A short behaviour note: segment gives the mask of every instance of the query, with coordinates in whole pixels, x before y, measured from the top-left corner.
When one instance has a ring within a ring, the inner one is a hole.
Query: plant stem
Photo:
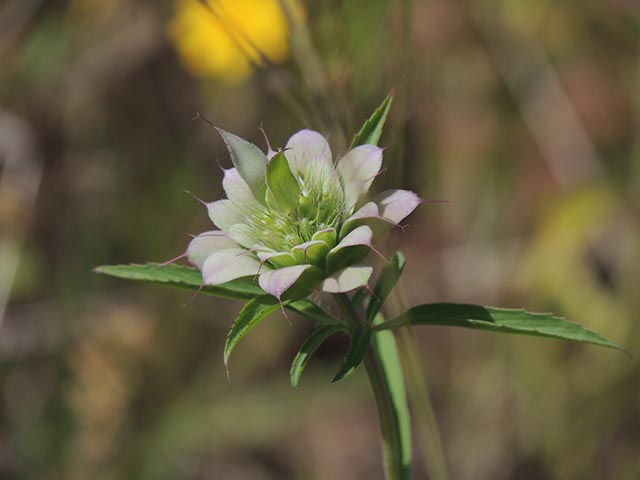
[[[428,382],[422,366],[414,330],[409,326],[398,329],[398,343],[401,348],[404,366],[408,380],[408,392],[412,406],[416,415],[417,429],[422,443],[425,468],[431,480],[448,480],[449,476],[447,465],[437,421],[430,397]]]
[[[385,474],[387,480],[406,480],[410,479],[411,438],[409,417],[404,382],[398,353],[393,334],[389,332],[380,332],[373,336],[372,345],[365,359],[364,363],[376,403],[380,421]],[[344,294],[335,294],[336,300],[346,315],[350,325],[354,328],[362,323],[348,297]],[[382,315],[378,315],[374,320],[374,324],[383,321]]]
[[[430,397],[428,382],[422,363],[419,346],[413,328],[403,321],[399,322],[390,321],[374,327],[374,331],[394,325],[401,328],[393,328],[398,334],[398,344],[402,353],[402,364],[407,375],[408,394],[415,416],[416,428],[422,449],[422,459],[430,480],[448,480],[449,474],[438,424]],[[387,309],[399,313],[408,311],[402,288],[397,288],[388,299]]]

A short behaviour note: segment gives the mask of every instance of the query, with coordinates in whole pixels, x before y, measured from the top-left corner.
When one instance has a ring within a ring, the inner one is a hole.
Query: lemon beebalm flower
[[[280,63],[286,59],[289,53],[287,17],[281,6],[280,0],[206,0],[207,6],[198,0],[178,0],[175,15],[169,27],[169,34],[187,70],[195,76],[219,78],[230,83],[238,83],[252,74],[251,62],[258,65],[263,63],[261,55],[266,56],[271,62]],[[301,9],[295,0],[289,0],[285,3],[294,22],[301,20]]]
[[[190,243],[185,253],[191,263],[201,270],[204,285],[218,285],[239,278],[257,276],[259,287],[280,301],[305,297],[315,288],[331,293],[341,293],[367,286],[373,270],[364,260],[378,238],[393,226],[397,225],[422,202],[414,192],[403,190],[385,191],[367,202],[363,201],[374,179],[380,173],[384,150],[374,145],[356,146],[334,163],[328,142],[320,133],[310,130],[299,131],[289,139],[284,150],[276,153],[270,147],[265,154],[255,145],[231,133],[218,129],[228,148],[234,167],[224,171],[223,186],[227,198],[205,204],[210,218],[217,228],[198,235]]]

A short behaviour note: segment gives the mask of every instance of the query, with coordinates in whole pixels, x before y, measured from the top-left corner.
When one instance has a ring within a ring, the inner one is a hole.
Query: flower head
[[[382,165],[383,150],[375,145],[364,145],[353,148],[334,164],[329,144],[320,133],[304,129],[291,137],[283,151],[264,153],[256,146],[231,133],[218,129],[228,147],[234,167],[224,171],[223,185],[227,198],[206,204],[210,218],[218,229],[202,233],[192,240],[185,252],[189,260],[202,271],[204,284],[215,285],[243,277],[258,276],[259,287],[279,300],[304,297],[315,287],[333,293],[345,292],[367,285],[373,267],[362,263],[375,241],[392,226],[398,224],[422,202],[416,194],[405,190],[389,190],[363,204],[363,200]]]

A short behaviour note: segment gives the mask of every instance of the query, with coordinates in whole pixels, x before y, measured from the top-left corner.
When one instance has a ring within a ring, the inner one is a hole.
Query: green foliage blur
[[[209,228],[206,212],[185,190],[211,201],[222,197],[220,166],[230,165],[222,141],[206,122],[192,120],[198,112],[214,124],[264,146],[258,126],[263,125],[274,148],[282,146],[290,134],[306,126],[328,134],[335,154],[346,151],[354,132],[393,87],[397,93],[383,138],[387,171],[373,185],[378,191],[391,186],[412,189],[426,199],[449,202],[424,204],[409,218],[410,228],[396,231],[382,248],[387,253],[402,249],[408,262],[390,313],[427,301],[452,301],[553,311],[603,334],[632,352],[632,360],[614,351],[553,341],[438,328],[416,329],[452,479],[640,479],[640,229],[640,6],[631,0],[569,2],[489,0],[325,0],[305,3],[304,20],[291,26],[291,57],[283,64],[265,66],[244,82],[229,84],[215,78],[194,77],[185,71],[167,32],[175,7],[172,2],[121,0],[4,0],[0,10],[0,479],[382,479],[375,408],[362,371],[336,385],[329,384],[348,340],[331,340],[311,361],[297,391],[289,387],[288,364],[313,326],[297,317],[290,324],[277,312],[243,340],[231,362],[232,384],[226,380],[222,357],[224,337],[241,304],[177,291],[100,277],[90,271],[95,265],[166,260],[184,251],[190,234]],[[417,445],[414,478],[427,478]]]

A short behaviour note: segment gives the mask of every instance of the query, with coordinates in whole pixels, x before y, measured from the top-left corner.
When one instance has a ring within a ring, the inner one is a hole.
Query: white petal
[[[243,247],[250,249],[255,245],[255,240],[253,237],[253,232],[250,226],[242,223],[237,223],[228,228],[228,234],[230,238]]]
[[[394,224],[398,224],[412,212],[416,207],[422,203],[422,199],[413,192],[405,190],[391,190],[383,192],[374,199],[380,208],[381,218],[384,220]]]
[[[330,293],[341,293],[350,291],[363,286],[367,285],[373,271],[372,266],[351,266],[340,270],[324,280],[322,287],[322,291]]]
[[[352,231],[339,242],[330,252],[336,252],[343,248],[363,245],[370,246],[371,244],[373,234],[371,228],[367,226],[360,226]]]
[[[359,261],[368,254],[369,248],[375,251],[372,245],[373,232],[370,227],[364,225],[355,229],[345,236],[328,254],[326,258],[327,268],[331,271],[335,271],[340,268],[344,267]]]
[[[286,144],[285,156],[294,175],[303,176],[311,168],[323,173],[325,178],[329,178],[333,170],[333,166],[331,152],[328,142],[320,133],[310,130],[302,130],[293,135]]]
[[[366,221],[370,219],[379,219],[381,218],[378,206],[375,202],[367,202],[354,213],[344,221],[341,232],[344,235],[357,226],[361,225]]]
[[[204,283],[210,285],[222,284],[235,279],[247,276],[256,275],[261,267],[260,263],[255,256],[246,250],[240,249],[226,249],[215,253],[209,256],[205,262],[202,270]]]
[[[361,145],[348,152],[338,163],[338,170],[342,180],[345,196],[345,200],[348,211],[351,211],[356,204],[359,198],[368,191],[375,177],[379,172],[382,165],[382,149],[373,145]]]
[[[237,244],[230,238],[220,231],[209,231],[201,234],[193,238],[189,244],[186,251],[187,256],[190,262],[201,270],[207,258],[211,255],[221,250],[239,248]]]
[[[207,204],[208,214],[213,223],[221,230],[228,231],[231,226],[238,223],[242,223],[244,219],[243,215],[235,207],[232,201],[228,199],[223,199]]]
[[[255,198],[248,185],[244,179],[240,175],[236,168],[224,169],[223,188],[227,196],[237,208],[242,208],[243,206],[254,207],[258,207],[259,203]]]
[[[282,295],[298,281],[305,271],[315,267],[308,265],[298,265],[282,268],[261,273],[259,277],[259,285],[264,291],[281,300]]]
[[[222,137],[229,151],[232,162],[253,193],[255,198],[262,202],[266,191],[265,174],[266,165],[268,161],[266,155],[255,145],[241,138],[236,135],[216,127],[216,129]]]

